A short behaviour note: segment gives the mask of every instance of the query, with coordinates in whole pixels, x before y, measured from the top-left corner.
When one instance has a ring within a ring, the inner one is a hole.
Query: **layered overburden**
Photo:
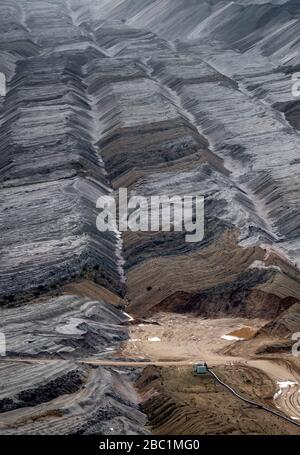
[[[10,356],[64,357],[68,359],[68,368],[62,370],[59,362],[48,367],[46,385],[41,366],[34,387],[41,390],[41,399],[24,418],[20,432],[46,431],[38,419],[40,402],[51,401],[45,387],[65,375],[72,390],[86,382],[85,394],[94,402],[87,404],[86,421],[76,427],[71,418],[77,412],[65,394],[64,411],[50,408],[44,412],[67,412],[66,424],[50,427],[52,432],[100,432],[119,424],[120,431],[128,432],[142,422],[131,391],[119,390],[116,377],[102,368],[76,367],[69,358],[104,353],[125,337],[119,325],[125,320],[122,310],[127,304],[129,313],[141,316],[163,309],[194,312],[205,315],[231,314],[252,317],[274,318],[300,299],[300,155],[300,101],[292,93],[292,75],[300,70],[300,6],[298,0],[240,1],[204,0],[0,0],[0,71],[6,75],[7,95],[0,98],[0,297],[3,326],[10,334],[7,348]],[[205,237],[200,243],[185,243],[185,233],[141,232],[99,232],[96,227],[96,200],[103,195],[116,195],[119,187],[127,187],[130,195],[203,195],[205,199]],[[23,407],[26,371],[12,365],[19,392],[3,391],[0,413]],[[94,385],[99,374],[110,389],[101,392],[104,397],[121,395],[113,405],[114,415],[103,414],[96,419],[99,393]],[[0,431],[10,432],[10,412],[0,425]],[[127,413],[122,406],[130,406],[129,418],[117,417]],[[94,423],[104,421],[102,429]]]

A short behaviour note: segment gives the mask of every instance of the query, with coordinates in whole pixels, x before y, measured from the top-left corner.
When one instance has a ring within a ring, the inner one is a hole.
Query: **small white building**
[[[204,374],[208,373],[208,370],[206,362],[202,361],[199,361],[193,365],[193,369],[194,373],[198,375],[199,374]]]

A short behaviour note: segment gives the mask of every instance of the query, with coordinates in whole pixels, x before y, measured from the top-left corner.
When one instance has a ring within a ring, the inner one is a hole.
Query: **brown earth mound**
[[[215,382],[211,375],[194,376],[191,368],[178,367],[170,368],[146,367],[137,383],[138,390],[142,396],[142,409],[147,414],[151,431],[155,434],[181,435],[204,434],[300,434],[300,429],[264,411],[248,405],[235,397],[222,386]],[[243,366],[234,366],[218,367],[218,373],[236,386],[238,384],[240,393],[253,398],[264,397],[258,401],[268,402],[275,393],[275,385],[263,372]]]

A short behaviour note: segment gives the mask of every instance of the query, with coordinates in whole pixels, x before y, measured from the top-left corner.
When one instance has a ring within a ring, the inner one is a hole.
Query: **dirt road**
[[[161,313],[143,323],[129,325],[129,339],[123,343],[119,352],[111,353],[111,359],[101,359],[96,357],[76,359],[74,360],[79,363],[108,367],[127,368],[144,368],[149,367],[172,368],[185,368],[191,372],[191,364],[203,359],[212,368],[224,367],[229,372],[232,368],[235,372],[247,370],[246,375],[250,383],[256,384],[256,388],[260,391],[260,386],[268,377],[272,386],[268,388],[268,394],[262,386],[261,398],[273,406],[293,419],[300,421],[300,362],[285,354],[276,357],[252,358],[246,350],[244,356],[223,355],[224,348],[234,343],[240,338],[236,334],[251,337],[267,321],[236,318],[210,319],[196,318],[192,316],[167,313]],[[0,358],[0,362],[10,361],[32,363],[44,363],[56,361],[58,359],[40,358],[7,358]],[[248,391],[245,383],[241,380],[237,381],[238,373],[226,378],[241,392]],[[260,397],[259,393],[256,398]]]

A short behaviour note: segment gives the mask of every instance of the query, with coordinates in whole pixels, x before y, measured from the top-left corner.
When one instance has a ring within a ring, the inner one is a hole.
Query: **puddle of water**
[[[287,380],[288,381],[277,381],[277,382],[279,389],[275,394],[273,398],[275,400],[282,394],[282,390],[287,388],[290,387],[296,386],[299,385],[295,382]]]
[[[81,335],[86,333],[86,331],[84,330],[78,329],[77,326],[85,322],[85,320],[80,318],[72,317],[70,317],[68,322],[64,324],[57,327],[56,330],[59,333],[67,335]]]
[[[228,334],[221,336],[222,339],[229,341],[235,341],[251,339],[255,335],[256,331],[256,330],[250,327],[245,326],[239,329],[237,329],[233,331]]]
[[[228,335],[222,335],[221,338],[227,341],[236,341],[241,340],[243,339],[236,336]]]
[[[280,389],[282,389],[286,388],[290,386],[293,386],[297,385],[297,382],[295,382],[287,380],[288,381],[277,381],[278,387],[279,385]]]

